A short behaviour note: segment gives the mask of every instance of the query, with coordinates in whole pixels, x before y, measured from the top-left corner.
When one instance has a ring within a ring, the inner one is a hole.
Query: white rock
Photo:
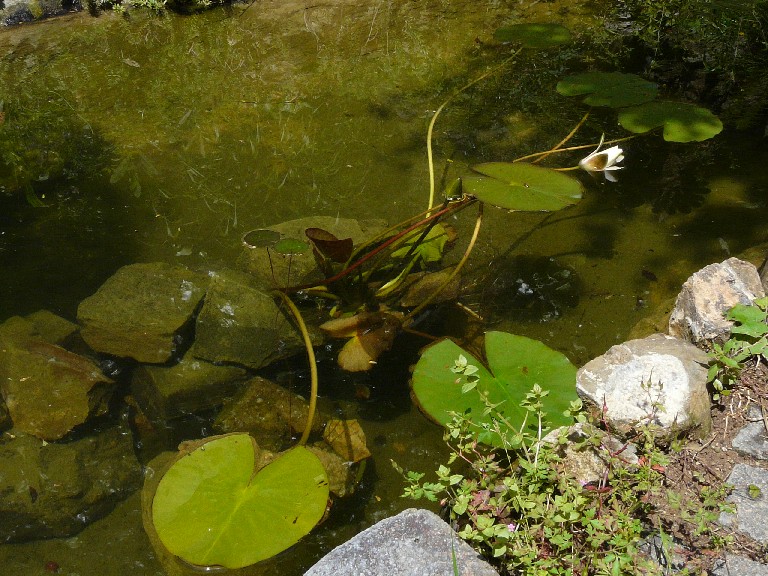
[[[658,438],[665,441],[690,431],[699,436],[707,435],[711,427],[710,403],[706,383],[707,355],[691,344],[666,335],[656,334],[643,339],[629,341],[613,347],[605,354],[588,362],[577,372],[577,392],[586,403],[605,411],[605,417],[614,432],[623,433],[644,422],[652,424]]]

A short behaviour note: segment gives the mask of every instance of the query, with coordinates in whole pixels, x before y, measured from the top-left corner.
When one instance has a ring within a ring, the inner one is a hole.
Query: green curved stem
[[[456,97],[474,85],[497,71],[513,60],[523,50],[520,48],[498,65],[490,69],[459,89],[448,97],[436,110],[429,124],[427,134],[427,146],[428,166],[430,182],[430,189],[428,210],[433,209],[435,202],[435,178],[432,145],[432,137],[435,124],[439,115],[446,106]]]
[[[299,445],[302,446],[306,444],[312,428],[316,408],[318,389],[318,375],[315,355],[310,336],[299,310],[290,298],[280,290],[274,291],[283,301],[290,311],[297,323],[303,339],[307,354],[310,369],[311,381],[311,388],[307,420],[305,428],[299,441]]]
[[[580,121],[576,125],[566,137],[564,138],[550,150],[544,153],[535,160],[534,159],[533,163],[537,163],[545,159],[550,155],[559,149],[567,142],[571,139],[588,118],[590,113],[591,112],[587,111]]]
[[[565,152],[587,149],[594,149],[596,144],[587,144],[585,145],[575,146],[564,148],[553,149],[541,152],[537,152],[516,158],[513,162],[518,162],[532,158],[536,158],[541,156]],[[637,135],[632,135],[626,137],[610,140],[603,143],[605,145],[615,144],[621,142],[633,139],[637,137]]]

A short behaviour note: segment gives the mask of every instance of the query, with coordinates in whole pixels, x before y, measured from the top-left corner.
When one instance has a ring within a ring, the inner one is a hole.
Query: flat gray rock
[[[749,456],[761,460],[768,460],[768,434],[761,410],[755,406],[751,406],[749,416],[753,421],[745,425],[733,440],[732,443],[733,448],[743,455]]]
[[[738,555],[726,554],[724,560],[717,561],[712,572],[713,576],[768,576],[768,565],[762,564]]]
[[[454,576],[452,557],[452,546],[455,551],[459,574],[463,576],[498,576],[497,572],[487,563],[481,559],[471,547],[459,538],[451,528],[434,513],[419,509],[408,509],[395,516],[382,520],[333,550],[307,571],[304,576]]]
[[[748,535],[762,544],[768,543],[768,524],[766,520],[768,516],[768,470],[740,463],[735,465],[727,480],[735,488],[727,500],[735,504],[737,509],[735,514],[722,513],[718,521],[725,526],[735,527],[739,531]]]

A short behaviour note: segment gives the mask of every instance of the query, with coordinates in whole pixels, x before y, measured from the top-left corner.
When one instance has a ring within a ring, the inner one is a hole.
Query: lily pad
[[[289,255],[299,255],[309,251],[310,245],[302,240],[291,238],[283,238],[274,244],[273,248],[277,253],[288,256]]]
[[[497,446],[503,445],[503,440],[499,434],[491,429],[493,425],[492,415],[486,413],[487,404],[496,405],[495,409],[517,429],[522,428],[527,412],[520,404],[535,384],[550,392],[543,400],[544,410],[552,427],[569,424],[569,419],[562,414],[576,398],[576,368],[564,355],[535,340],[503,332],[490,331],[485,335],[485,352],[488,362],[487,368],[477,359],[449,339],[442,340],[426,349],[415,366],[412,379],[413,397],[423,412],[433,420],[444,425],[451,421],[452,413],[467,413],[472,421],[479,426],[487,425],[488,429],[482,430],[478,438],[482,442]]]
[[[702,141],[713,137],[722,131],[723,126],[719,118],[707,109],[690,104],[673,102],[650,102],[645,104],[619,111],[619,123],[628,130],[635,133],[643,133],[663,125],[663,137],[666,141],[683,143],[694,141]]]
[[[495,39],[502,42],[511,42],[520,43],[523,47],[530,48],[545,48],[565,44],[571,41],[571,34],[568,29],[558,24],[548,23],[529,23],[527,24],[519,24],[498,28],[494,34]]]
[[[521,162],[515,163],[491,162],[474,166],[473,170],[481,174],[463,177],[463,185],[465,192],[473,195],[482,201],[499,207],[517,211],[555,211],[576,203],[582,198],[582,186],[577,179],[555,170]]]
[[[657,94],[657,85],[632,74],[627,74],[615,72],[587,72],[566,77],[558,83],[556,88],[558,93],[567,96],[587,95],[582,102],[591,106],[605,106],[615,108],[638,105],[653,100]]]
[[[266,248],[274,246],[279,241],[281,237],[280,233],[273,230],[265,229],[257,229],[246,232],[242,237],[242,241],[245,246],[249,248]]]
[[[293,545],[317,524],[325,512],[329,490],[326,474],[318,458],[302,446],[286,452],[258,471],[254,471],[259,450],[254,440],[248,434],[231,434],[213,438],[177,461],[166,473],[158,485],[152,505],[152,521],[160,540],[171,553],[194,565],[203,566],[218,565],[235,569],[269,558]]]

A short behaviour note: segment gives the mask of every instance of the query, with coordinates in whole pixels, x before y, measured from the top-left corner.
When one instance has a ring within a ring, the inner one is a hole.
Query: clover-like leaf
[[[526,24],[517,24],[499,28],[494,32],[494,36],[498,41],[505,42],[513,42],[518,43],[527,48],[545,48],[565,44],[571,41],[571,34],[568,29],[558,24],[548,23],[528,23]]]
[[[450,340],[445,339],[427,348],[421,355],[414,369],[411,383],[413,396],[422,411],[433,420],[444,425],[451,421],[453,413],[469,413],[471,421],[481,429],[478,439],[485,443],[498,446],[504,444],[501,436],[493,430],[494,415],[486,409],[490,404],[514,427],[521,429],[527,413],[521,403],[535,384],[550,392],[541,399],[551,426],[566,425],[570,419],[562,414],[576,398],[576,367],[562,354],[535,340],[503,332],[490,331],[485,335],[485,353],[489,367]],[[466,374],[466,366],[477,367],[471,374]]]
[[[558,82],[556,89],[561,94],[567,96],[587,95],[582,102],[592,106],[603,106],[615,108],[638,105],[653,100],[657,94],[657,85],[635,75],[616,72],[587,72],[567,77]]]
[[[233,569],[249,565],[273,556],[294,544],[317,524],[325,512],[329,490],[326,474],[318,458],[303,446],[289,450],[258,471],[254,470],[259,448],[248,434],[231,434],[212,438],[176,461],[159,482],[152,504],[152,522],[160,540],[171,553],[194,565],[203,566],[218,565]]]
[[[702,141],[713,137],[722,131],[723,126],[718,117],[705,108],[686,103],[670,102],[649,102],[639,106],[625,109],[619,112],[619,123],[626,129],[635,133],[642,133],[647,132],[655,128],[663,126],[663,137],[666,141],[683,143],[694,141]]]
[[[576,203],[582,198],[582,186],[577,179],[556,170],[521,162],[514,163],[498,162],[491,162],[473,166],[473,170],[481,175],[470,175],[463,178],[463,188],[466,193],[474,195],[482,201],[508,210],[521,211],[555,211]]]

